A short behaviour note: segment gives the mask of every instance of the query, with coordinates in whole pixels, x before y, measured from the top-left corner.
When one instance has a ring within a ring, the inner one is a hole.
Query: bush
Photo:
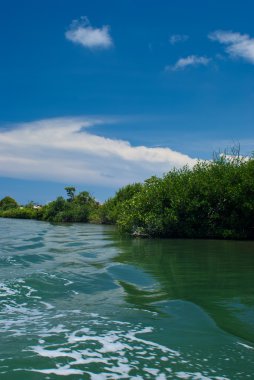
[[[107,213],[106,218],[116,222],[121,230],[130,233],[140,231],[151,236],[172,237],[203,238],[254,238],[254,159],[245,160],[238,157],[229,159],[221,157],[214,162],[200,162],[192,169],[185,167],[179,170],[173,170],[166,174],[163,178],[151,177],[135,192],[128,198],[119,201],[117,196],[106,203],[107,208],[103,208]]]
[[[128,185],[122,188],[116,192],[115,196],[107,200],[101,207],[99,216],[101,223],[106,224],[116,224],[119,214],[121,214],[121,210],[124,203],[129,200],[132,199],[133,196],[141,191],[142,187],[143,186],[139,183],[133,183],[135,184]]]
[[[38,219],[38,214],[37,210],[34,210],[29,208],[25,208],[19,207],[21,208],[10,209],[3,211],[0,212],[0,217],[8,218],[27,219]]]
[[[58,197],[56,200],[51,202],[43,208],[42,213],[42,219],[47,221],[58,222],[88,222],[91,215],[95,213],[99,207],[99,205],[91,195],[87,192],[82,192],[75,196],[74,194],[66,200],[62,197]],[[76,188],[68,187],[65,189],[71,190]]]

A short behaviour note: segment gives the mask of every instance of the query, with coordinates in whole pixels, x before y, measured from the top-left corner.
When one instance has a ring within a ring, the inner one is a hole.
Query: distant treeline
[[[42,206],[38,205],[33,202],[28,203],[27,205],[21,206],[12,198],[8,196],[4,198],[0,201],[0,217],[8,218],[34,219],[59,223],[76,222],[99,222],[98,218],[100,206],[98,202],[86,191],[81,192],[77,195],[75,194],[76,190],[75,187],[66,187],[65,189],[67,193],[67,200],[61,196],[57,197],[54,201]]]
[[[0,201],[0,217],[31,218],[54,222],[86,222],[118,225],[120,231],[133,234],[137,236],[191,238],[254,239],[254,158],[245,159],[238,156],[230,157],[222,155],[212,161],[200,162],[191,169],[187,167],[170,171],[161,178],[154,176],[141,183],[128,185],[118,190],[114,196],[101,205],[87,192],[82,192],[76,195],[74,187],[66,187],[67,199],[60,197],[44,206],[35,208],[32,203],[21,208],[13,198],[6,197]]]

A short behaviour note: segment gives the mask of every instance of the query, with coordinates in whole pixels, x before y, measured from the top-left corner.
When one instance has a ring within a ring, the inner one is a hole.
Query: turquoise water
[[[254,242],[179,240],[133,240],[120,237],[112,227],[81,224],[71,225],[55,225],[35,221],[0,219],[0,380],[58,379],[62,378],[102,380],[107,379],[194,379],[199,380],[254,379]]]

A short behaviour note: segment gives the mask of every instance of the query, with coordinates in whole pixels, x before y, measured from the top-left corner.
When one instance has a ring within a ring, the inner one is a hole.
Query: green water
[[[53,225],[41,222],[0,219],[0,380],[83,379],[101,380],[108,379],[155,379],[159,380],[172,379],[220,380],[225,379],[254,379],[254,242],[175,240],[133,240],[120,237],[112,227],[79,224],[73,225]]]

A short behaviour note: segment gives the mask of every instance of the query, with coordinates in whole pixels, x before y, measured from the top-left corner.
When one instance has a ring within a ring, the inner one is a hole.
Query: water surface
[[[4,380],[79,379],[101,380],[106,379],[199,379],[203,380],[242,379],[254,379],[254,242],[178,240],[136,240],[120,237],[112,227],[81,224],[71,225],[55,225],[35,221],[0,219],[0,378]]]

